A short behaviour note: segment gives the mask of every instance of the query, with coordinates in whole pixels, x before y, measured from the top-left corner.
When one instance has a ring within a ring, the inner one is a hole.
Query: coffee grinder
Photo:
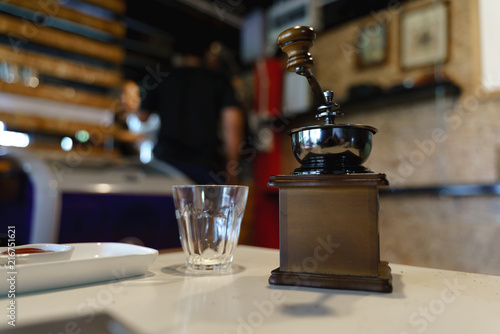
[[[268,185],[279,189],[280,267],[272,271],[269,280],[270,284],[383,292],[392,292],[392,278],[388,263],[380,260],[378,221],[378,188],[389,186],[385,174],[375,173],[363,166],[371,151],[372,137],[378,130],[370,126],[354,124],[336,124],[335,119],[340,116],[339,105],[333,102],[333,91],[323,91],[312,73],[313,59],[309,51],[315,39],[315,33],[311,27],[298,26],[282,31],[278,38],[278,45],[288,57],[287,70],[306,77],[316,98],[321,101],[316,119],[323,120],[323,124],[295,128],[290,131],[293,153],[301,165],[289,175],[271,175]]]

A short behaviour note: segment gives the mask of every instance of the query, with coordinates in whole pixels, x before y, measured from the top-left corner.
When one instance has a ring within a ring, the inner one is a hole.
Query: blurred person
[[[122,93],[120,97],[121,104],[123,107],[124,111],[131,113],[137,111],[140,107],[141,100],[140,95],[140,91],[139,87],[137,83],[129,79],[126,79],[122,87]]]
[[[239,147],[243,140],[244,128],[244,115],[231,84],[225,76],[210,70],[203,66],[203,55],[207,49],[199,42],[178,46],[176,50],[182,53],[182,63],[165,75],[155,88],[147,91],[138,114],[141,120],[146,120],[149,114],[156,113],[160,116],[161,124],[154,150],[155,157],[168,163],[177,168],[198,184],[234,184],[238,183]]]
[[[126,79],[120,87],[119,96],[116,98],[114,106],[114,123],[119,129],[130,130],[129,122],[130,116],[136,117],[135,114],[140,107],[140,89],[138,84],[132,80]],[[121,152],[123,154],[129,156],[137,155],[139,153],[139,149],[135,143],[119,142],[115,145]]]
[[[127,78],[123,83],[120,90],[120,94],[116,102],[117,102],[115,110],[115,124],[122,128],[127,129],[127,119],[129,115],[133,115],[139,110],[141,101],[139,85],[135,82]]]
[[[248,90],[245,88],[245,84],[241,76],[241,69],[235,56],[225,44],[219,41],[213,41],[209,46],[205,54],[205,65],[208,69],[221,74],[228,78],[235,90],[237,98],[239,99],[240,103],[244,103],[249,97],[247,94]]]

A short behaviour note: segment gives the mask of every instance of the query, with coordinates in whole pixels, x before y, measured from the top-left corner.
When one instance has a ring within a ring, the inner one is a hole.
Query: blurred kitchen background
[[[241,244],[278,248],[278,190],[266,187],[270,175],[289,174],[298,165],[293,156],[287,130],[314,122],[315,104],[305,78],[284,71],[284,55],[276,48],[276,38],[281,31],[296,25],[313,26],[318,35],[311,52],[315,60],[314,73],[324,89],[331,89],[346,116],[336,123],[360,123],[377,127],[372,154],[366,164],[373,171],[386,173],[392,186],[380,192],[380,224],[381,258],[389,262],[500,275],[500,79],[499,28],[500,2],[493,0],[414,1],[381,0],[289,0],[285,1],[215,0],[1,0],[0,5],[0,233],[15,225],[17,243],[51,242],[124,241],[159,248],[180,247],[170,186],[193,182],[173,167],[155,159],[152,153],[159,124],[158,116],[141,123],[123,100],[124,82],[135,82],[141,97],[162,80],[178,59],[172,45],[196,34],[190,41],[217,39],[210,49],[214,68],[230,78],[245,111],[247,124],[238,170],[240,183],[251,187],[240,239]]]

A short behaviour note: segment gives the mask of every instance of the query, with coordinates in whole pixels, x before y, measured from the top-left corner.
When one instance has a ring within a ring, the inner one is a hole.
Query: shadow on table
[[[392,274],[393,293],[384,293],[363,291],[349,290],[314,288],[297,286],[269,285],[268,289],[286,292],[300,291],[318,295],[316,299],[305,302],[295,302],[291,301],[285,302],[278,306],[278,310],[284,314],[296,317],[299,316],[308,317],[315,316],[319,317],[326,316],[334,316],[338,310],[331,306],[332,304],[331,299],[341,296],[349,296],[363,298],[371,296],[382,298],[397,299],[404,298],[403,285],[400,274]],[[355,303],[358,298],[342,299],[342,312],[348,312],[349,306]]]

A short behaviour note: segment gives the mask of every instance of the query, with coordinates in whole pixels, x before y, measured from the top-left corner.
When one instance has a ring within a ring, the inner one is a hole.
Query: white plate
[[[16,265],[32,263],[38,263],[52,261],[56,261],[69,260],[71,257],[74,250],[74,246],[67,245],[44,243],[38,244],[30,244],[14,247],[0,247],[0,265],[4,264],[11,265]],[[34,248],[44,251],[39,253],[22,253],[21,250],[27,248]],[[3,254],[3,252],[8,252],[8,254]]]
[[[124,278],[145,274],[158,255],[158,251],[150,248],[121,243],[76,243],[67,245],[74,246],[74,251],[70,260],[51,262],[24,264],[18,265],[13,269],[6,267],[0,268],[0,294],[5,295],[14,290],[15,294],[77,285]]]

